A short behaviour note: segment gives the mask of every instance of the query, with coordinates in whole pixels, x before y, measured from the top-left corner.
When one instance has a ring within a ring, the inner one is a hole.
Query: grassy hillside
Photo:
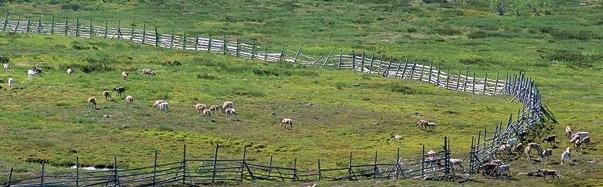
[[[152,149],[160,149],[164,160],[178,159],[183,140],[193,145],[192,155],[209,155],[212,143],[223,143],[230,155],[238,155],[242,145],[252,144],[253,155],[263,158],[270,154],[279,155],[277,160],[287,163],[296,155],[311,155],[300,159],[301,164],[311,164],[318,158],[334,158],[329,164],[342,164],[349,151],[357,151],[359,159],[367,159],[373,150],[392,155],[397,146],[407,155],[416,154],[421,142],[430,147],[440,146],[443,135],[452,137],[454,154],[464,154],[471,135],[479,129],[492,128],[497,121],[504,120],[520,106],[508,103],[508,98],[481,97],[435,89],[432,85],[360,75],[350,72],[318,68],[307,68],[284,64],[266,64],[214,55],[159,49],[102,40],[84,40],[50,36],[0,34],[0,38],[0,55],[10,57],[16,68],[11,72],[0,72],[3,81],[10,75],[17,78],[20,89],[2,92],[0,121],[2,148],[1,169],[17,167],[22,171],[29,171],[38,166],[25,162],[45,159],[56,165],[68,165],[78,154],[89,164],[109,164],[113,155],[132,165],[150,163]],[[84,23],[109,21],[109,25],[116,26],[119,19],[125,26],[141,28],[143,23],[159,26],[159,31],[220,36],[224,35],[249,41],[255,39],[274,48],[284,45],[291,50],[301,44],[305,53],[318,56],[327,54],[329,50],[365,51],[397,57],[427,59],[453,72],[468,68],[481,76],[485,73],[525,71],[536,80],[545,102],[560,121],[553,132],[559,136],[566,125],[592,133],[595,143],[601,139],[603,116],[603,72],[602,20],[603,14],[601,1],[566,1],[560,6],[548,8],[539,17],[528,14],[497,16],[491,7],[480,4],[461,6],[393,2],[381,3],[326,1],[264,1],[189,2],[185,1],[112,1],[108,3],[68,1],[37,1],[33,3],[7,3],[0,7],[0,11],[11,12],[11,16],[44,15],[43,20],[55,15],[58,20],[79,17]],[[597,184],[593,177],[601,173],[601,153],[596,143],[594,149],[575,154],[577,166],[538,165],[517,163],[519,171],[543,167],[560,169],[566,184]],[[242,111],[238,121],[228,122],[221,116],[214,118],[215,122],[195,116],[190,105],[194,97],[206,103],[218,104],[224,100],[234,100]],[[85,98],[92,94],[99,95],[102,89],[119,85],[127,86],[129,93],[137,98],[137,104],[129,108],[122,102],[100,102],[101,110],[93,112],[86,111]],[[155,77],[132,76],[132,81],[121,81],[118,70],[123,69],[135,70],[146,67],[158,68],[160,74]],[[417,130],[411,125],[420,117],[435,119],[441,124],[432,134]],[[42,77],[27,82],[25,68],[41,63],[50,70]],[[150,100],[169,98],[174,109],[165,115],[152,109]],[[276,125],[278,117],[290,116],[298,120],[298,127],[287,132]],[[68,79],[64,74],[65,66],[75,66],[78,74]],[[391,133],[400,133],[406,137],[400,142],[387,141]],[[102,67],[90,73],[80,72],[85,67]],[[555,149],[556,158],[562,149]],[[108,113],[112,118],[101,118]]]

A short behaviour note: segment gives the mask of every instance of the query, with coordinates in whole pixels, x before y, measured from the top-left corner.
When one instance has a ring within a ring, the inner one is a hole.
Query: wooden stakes
[[[356,51],[352,50],[352,71],[355,72],[356,62],[355,52]]]
[[[374,68],[373,69],[374,57],[374,53],[371,53],[371,59],[369,69],[369,74],[372,74],[372,72]]]
[[[6,30],[8,23],[9,15],[8,11],[5,15],[3,27],[3,31],[7,31]],[[12,171],[12,167],[11,170]],[[10,173],[12,174],[12,172]],[[53,17],[54,19],[54,16]]]
[[[30,32],[31,17],[32,16],[28,16],[28,19],[26,27],[26,33]]]
[[[76,37],[79,37],[80,35],[80,21],[78,16],[76,19]]]
[[[79,185],[79,157],[76,157],[76,166],[75,164],[76,170],[76,187],[80,186]]]
[[[45,186],[44,178],[45,172],[45,161],[42,161],[41,164],[41,171],[40,182],[40,186]]]
[[[294,63],[297,63],[298,62],[298,58],[301,52],[302,47],[301,43],[300,46],[299,46],[294,59]]]
[[[105,22],[104,34],[104,38],[107,38],[108,36],[108,21]]]
[[[363,50],[362,54],[362,58],[360,67],[360,71],[363,72],[364,72],[365,57],[365,53]]]
[[[342,50],[340,50],[339,57],[339,62],[338,60],[337,68],[341,68],[342,62],[343,58],[342,60],[343,57]]]
[[[160,36],[157,28],[156,26],[154,27],[155,33],[155,46],[157,47],[159,46],[160,38]]]
[[[141,41],[142,44],[145,44],[146,36],[146,24],[143,24],[142,38]]]
[[[41,21],[42,17],[42,15],[39,15],[38,20],[38,24],[36,28],[37,28],[37,33],[40,34],[42,32],[43,26]]]
[[[92,19],[90,19],[89,30],[89,36],[90,38],[94,37],[94,33],[95,31]]]
[[[156,185],[157,170],[158,154],[158,150],[155,150],[154,157],[153,172],[153,176],[152,181],[153,187],[157,186]]]
[[[187,163],[187,158],[186,160],[187,156],[186,157],[187,153],[187,145],[185,144],[183,145],[183,149],[182,166],[182,173],[183,177],[182,180],[182,184],[184,187],[186,183],[186,179]]]

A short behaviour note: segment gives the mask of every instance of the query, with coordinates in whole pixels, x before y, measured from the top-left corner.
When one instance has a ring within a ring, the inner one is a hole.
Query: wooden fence
[[[181,35],[173,33],[160,33],[157,27],[150,28],[143,24],[141,28],[122,28],[119,20],[116,28],[108,28],[108,21],[98,23],[91,21],[85,23],[78,18],[74,20],[64,19],[57,19],[53,16],[50,22],[40,16],[32,20],[31,16],[18,16],[16,20],[7,12],[2,21],[2,31],[17,33],[26,33],[49,34],[71,36],[86,38],[101,38],[127,41],[140,44],[182,50],[204,51],[210,53],[229,55],[244,58],[272,62],[285,62],[316,66],[326,66],[352,70],[365,73],[374,74],[401,79],[411,79],[431,83],[444,88],[476,94],[497,95],[501,93],[506,81],[497,73],[495,78],[488,79],[487,74],[482,77],[470,76],[468,70],[464,72],[460,71],[456,74],[443,71],[439,68],[412,60],[396,61],[385,56],[377,57],[372,52],[370,55],[364,52],[359,53],[355,51],[345,54],[340,50],[337,55],[332,50],[327,54],[317,57],[313,57],[303,54],[301,45],[294,51],[282,47],[277,51],[271,51],[267,44],[263,45],[259,44],[254,40],[250,43],[244,43],[237,39],[228,41],[226,35],[218,39],[211,36],[204,37],[197,34],[193,36]]]
[[[174,162],[159,164],[158,159],[158,151],[155,151],[154,161],[153,165],[137,168],[120,168],[117,164],[117,158],[114,158],[113,166],[109,169],[93,171],[82,170],[77,157],[73,173],[51,174],[45,173],[45,163],[41,163],[40,175],[29,178],[17,179],[13,178],[13,169],[9,174],[8,181],[0,183],[5,186],[136,186],[190,185],[194,186],[212,184],[249,181],[253,182],[261,180],[268,181],[319,181],[323,180],[336,181],[376,180],[414,178],[437,177],[445,176],[453,172],[450,162],[449,140],[445,137],[441,150],[434,154],[425,153],[425,146],[418,156],[408,159],[400,159],[400,151],[396,152],[396,157],[391,159],[391,162],[378,162],[378,156],[376,151],[374,157],[374,162],[358,164],[354,162],[352,153],[350,153],[347,167],[321,167],[321,160],[317,160],[315,169],[297,168],[297,157],[291,166],[276,166],[271,157],[267,162],[262,163],[253,158],[249,158],[245,147],[241,159],[220,158],[219,153],[220,146],[216,145],[212,158],[188,158],[186,144],[184,147],[182,160]]]
[[[542,102],[536,84],[522,72],[514,75],[505,74],[503,78],[498,72],[495,79],[488,79],[487,73],[483,78],[469,75],[469,71],[455,73],[443,71],[439,68],[412,60],[396,61],[384,56],[380,58],[371,53],[351,51],[351,53],[335,52],[331,51],[318,57],[313,57],[303,53],[301,44],[294,52],[284,47],[277,51],[271,51],[267,45],[258,45],[255,40],[250,43],[245,43],[239,40],[228,40],[225,36],[220,40],[211,36],[205,37],[195,34],[194,36],[178,35],[174,33],[160,33],[156,27],[150,28],[145,24],[140,28],[122,28],[119,20],[116,28],[110,28],[107,21],[99,23],[91,21],[87,23],[81,22],[79,18],[59,20],[53,16],[51,21],[43,21],[41,15],[36,18],[20,16],[15,19],[7,12],[1,22],[3,32],[49,34],[88,38],[101,38],[127,41],[139,44],[181,50],[192,50],[271,62],[284,62],[315,66],[327,66],[400,79],[407,79],[430,83],[446,89],[484,95],[512,95],[514,101],[520,101],[523,105],[515,122],[510,116],[505,129],[501,123],[496,126],[491,137],[487,137],[487,130],[481,131],[472,140],[471,150],[467,155],[468,171],[472,172],[494,154],[500,144],[512,138],[525,139],[525,134],[546,122],[557,122]],[[421,158],[409,159],[412,161],[403,165],[396,162],[385,164],[350,165],[345,168],[320,168],[320,161],[317,162],[318,170],[298,170],[295,166],[291,168],[269,166],[254,163],[250,160],[245,158],[238,160],[206,160],[184,159],[171,165],[159,165],[166,168],[158,169],[164,173],[155,172],[149,173],[149,169],[155,169],[156,165],[135,171],[115,169],[111,171],[105,171],[98,175],[88,176],[102,184],[142,186],[166,184],[180,180],[188,184],[204,184],[235,180],[294,180],[309,180],[313,178],[317,180],[354,180],[366,178],[412,178],[430,173],[425,166],[425,157],[423,153]],[[44,176],[42,171],[42,177],[12,181],[8,184],[26,184],[19,181],[41,180],[42,184],[52,177]],[[188,163],[202,164],[194,171],[187,167]],[[449,173],[450,169],[448,157],[445,157],[445,173]],[[73,176],[62,176],[70,180],[55,180],[73,184]],[[74,183],[79,186],[77,174]],[[150,183],[145,177],[154,179]],[[82,176],[92,174],[84,172]]]

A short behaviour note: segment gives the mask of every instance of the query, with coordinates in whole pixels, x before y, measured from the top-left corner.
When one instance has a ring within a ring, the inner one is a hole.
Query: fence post
[[[473,156],[475,151],[474,142],[474,136],[472,136],[471,139],[471,144],[469,157],[470,161],[469,163],[470,167],[469,172],[472,173],[474,172],[474,163],[475,161]]]
[[[432,63],[430,60],[429,68],[428,81],[427,82],[431,83],[432,71],[433,67],[432,69]]]
[[[494,91],[492,95],[495,96],[496,95],[499,81],[499,72],[497,72],[495,84]]]
[[[89,36],[90,38],[94,37],[94,28],[92,19],[90,19],[89,30]]]
[[[484,84],[482,92],[482,94],[485,94],[485,92],[487,88],[487,75],[488,75],[486,71],[484,79]]]
[[[349,157],[349,161],[348,176],[348,180],[350,180],[351,182],[353,174],[352,165],[352,153],[351,151]]]
[[[9,175],[8,184],[7,182],[7,187],[11,187],[10,186],[12,182],[12,180],[13,168],[11,168]]]
[[[217,158],[218,154],[219,144],[216,144],[216,146],[214,156],[213,164],[212,168],[213,166],[211,181],[212,184],[215,183],[216,172]]]
[[[390,57],[390,60],[389,60],[387,68],[384,72],[384,77],[389,77],[389,73],[393,59],[393,57]]]
[[[319,182],[322,178],[321,169],[320,159],[319,158],[317,162],[318,170],[318,174],[317,172],[318,176],[318,180]]]
[[[378,157],[377,151],[375,151],[374,162],[374,170],[373,179],[376,180],[378,174],[379,175],[380,175],[377,164],[377,155]]]
[[[54,34],[55,22],[55,17],[53,14],[51,24],[51,34]]]
[[[135,31],[134,24],[134,23],[133,20],[130,26],[131,27],[130,30],[130,41],[133,41],[134,37],[134,29]]]
[[[195,37],[195,41],[194,50],[197,51],[198,49],[199,38],[199,34],[197,33]]]
[[[80,35],[80,24],[79,17],[77,17],[76,20],[76,37],[79,37]]]
[[[175,35],[174,37],[175,31],[173,27],[172,29],[170,43],[170,48],[173,48],[174,46],[174,39]]]
[[[43,161],[41,162],[42,166],[41,171],[40,181],[40,185],[43,186],[44,186],[45,182],[44,184],[45,167],[45,161]]]
[[[186,34],[183,34],[182,39],[181,37],[181,41],[182,45],[181,43],[182,50],[186,50]]]
[[[79,157],[76,157],[76,187],[79,186]]]
[[[183,171],[182,175],[183,173],[182,185],[185,186],[186,182],[186,178],[187,162],[186,156],[187,152],[187,148],[186,144],[184,144],[183,149],[183,159],[182,157],[183,161],[182,163],[183,167]]]
[[[252,42],[252,46],[251,59],[254,59],[255,58],[256,48],[256,42],[255,38]]]
[[[363,50],[362,55],[361,65],[360,68],[361,72],[364,72],[365,56],[365,52]]]
[[[399,61],[395,64],[397,64],[396,67],[397,65],[396,71],[394,77],[397,77],[398,76],[401,65],[402,64],[401,61]],[[393,59],[392,60],[393,62]]]
[[[395,177],[396,181],[399,177],[400,172],[399,174],[400,170],[401,172],[400,159],[400,149],[398,146],[397,150],[396,159],[395,163],[396,163]]]
[[[244,178],[244,169],[245,165],[246,153],[247,146],[244,146],[243,156],[242,158],[242,162],[240,170],[240,177],[239,181],[242,182]]]
[[[121,33],[121,22],[122,21],[118,20],[118,26],[117,30],[118,40],[121,40],[121,36],[122,38]],[[112,39],[114,36],[113,34]]]
[[[5,15],[3,27],[3,31],[5,31],[7,27],[8,23],[9,19],[8,21],[9,17],[9,13],[7,12]],[[12,171],[12,168],[11,169]]]
[[[32,16],[28,16],[27,26],[26,29],[26,33],[30,32],[31,17]]]
[[[300,47],[299,45],[297,52],[296,51],[296,55],[294,59],[294,63],[297,63],[297,60],[299,56],[301,51],[302,46],[300,43]]]
[[[269,53],[268,48],[268,43],[266,43],[265,46],[265,48],[264,61],[268,61],[267,57],[268,59],[268,51]]]
[[[141,43],[144,44],[145,43],[146,35],[146,24],[143,24],[143,28],[142,37]]]
[[[356,51],[352,50],[352,70],[354,73],[356,64],[355,52]]]
[[[369,69],[369,74],[372,74],[374,59],[374,53],[371,54],[371,59]]]
[[[298,180],[298,176],[297,172],[298,174],[297,165],[297,157],[295,157],[294,160],[294,170],[293,177],[293,181],[297,181]]]
[[[440,84],[440,77],[441,71],[440,70],[441,66],[439,65],[438,64],[437,71],[436,84],[439,88]]]
[[[42,15],[39,15],[38,23],[37,28],[37,32],[38,34],[42,32],[42,22],[41,21]]]
[[[426,146],[422,145],[422,152],[421,156],[422,160],[421,165],[421,176],[424,177],[425,163],[425,147]]]
[[[410,78],[408,79],[412,80],[414,76],[415,69],[417,64],[416,65],[416,60],[417,59],[413,60],[413,66],[411,67],[410,74]]]
[[[158,150],[155,150],[154,159],[153,171],[152,186],[155,187],[156,185],[157,169],[158,154]]]
[[[469,68],[467,68],[465,74],[465,82],[463,84],[463,92],[467,92],[467,83],[469,76]],[[474,71],[473,73],[475,73]],[[475,80],[474,78],[473,80]],[[475,85],[474,83],[473,85]]]
[[[108,36],[108,21],[105,22],[104,34],[104,38],[107,38]]]
[[[404,68],[403,66],[403,71],[401,77],[401,79],[404,79],[406,73],[406,69],[408,62],[408,58],[406,58],[405,61]]]
[[[238,39],[236,39],[236,52],[235,56],[238,57],[239,57],[240,53],[240,40]]]
[[[421,64],[420,70],[419,73],[420,71],[419,78],[419,82],[422,82],[423,81],[422,77],[423,79],[424,69],[424,65]]]
[[[284,60],[285,56],[285,46],[283,45],[281,49],[280,56],[279,57],[279,61],[282,62]]]
[[[156,47],[159,46],[160,39],[157,27],[156,26],[154,27],[155,33],[155,45]]]
[[[338,63],[337,68],[341,68],[342,60],[343,60],[342,57],[342,50],[340,50],[339,59]]]
[[[212,36],[210,33],[208,37],[208,45],[207,52],[210,53],[211,53],[211,48],[213,40]]]
[[[228,49],[226,36],[224,34],[223,39],[223,55],[229,54],[228,53]]]
[[[448,71],[446,72],[448,72],[446,76],[446,83],[445,88],[448,89],[449,87],[449,81],[451,74],[450,68],[448,68]]]
[[[21,16],[19,16],[15,27],[14,32],[17,32],[18,31],[19,23],[20,25],[20,20]]]
[[[457,77],[456,91],[457,90],[458,92],[459,88],[460,82],[460,77],[462,72],[462,68],[461,70],[460,68],[459,73]]]
[[[273,157],[274,156],[270,155],[269,164],[268,176],[268,180],[269,180],[271,176],[272,168]]]
[[[115,186],[119,186],[119,179],[117,167],[117,161],[115,156],[114,158],[114,166],[113,164],[114,176],[113,175],[114,184]]]
[[[450,170],[450,163],[449,163],[450,161],[448,147],[448,139],[446,135],[444,138],[444,147],[443,145],[444,150],[445,164],[444,163],[445,167],[445,174],[449,174]]]
[[[471,89],[471,93],[475,93],[475,80],[477,77],[475,75],[475,70],[473,73],[473,78],[471,78],[472,83],[473,81],[472,85],[473,87]]]

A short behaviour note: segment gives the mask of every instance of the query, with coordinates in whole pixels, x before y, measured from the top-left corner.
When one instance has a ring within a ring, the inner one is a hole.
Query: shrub
[[[469,65],[474,64],[487,64],[488,62],[487,60],[480,58],[470,58],[466,59],[460,59],[459,61],[460,63]]]
[[[417,32],[417,29],[415,28],[409,28],[408,27],[407,32],[412,33]]]
[[[0,63],[9,63],[10,59],[9,57],[1,56],[0,57]]]
[[[112,71],[116,70],[112,67],[105,64],[93,62],[94,63],[84,64],[70,64],[63,68],[64,69],[67,67],[71,67],[81,71],[85,73],[100,72],[105,72]]]
[[[586,30],[579,31],[559,30],[554,30],[550,33],[554,38],[559,39],[567,39],[586,40],[595,39],[599,39],[601,38],[591,31],[584,31]]]
[[[388,87],[389,91],[393,92],[397,92],[405,94],[414,94],[415,92],[415,90],[409,87],[399,84],[394,84],[389,86]]]
[[[196,75],[197,79],[215,80],[221,79],[219,77],[207,74],[208,73],[204,73],[202,74],[198,74]]]
[[[543,26],[545,27],[540,27],[539,30],[541,33],[551,33],[554,29],[552,27],[548,26]]]
[[[435,29],[435,31],[437,34],[444,35],[458,35],[462,34],[462,32],[458,30],[451,28],[439,28]]]
[[[168,61],[164,62],[164,65],[171,66],[180,66],[182,65],[179,61],[173,60],[175,61]]]
[[[253,69],[252,71],[255,75],[262,76],[269,76],[273,75],[275,76],[279,76],[279,75],[276,71],[265,69]]]

